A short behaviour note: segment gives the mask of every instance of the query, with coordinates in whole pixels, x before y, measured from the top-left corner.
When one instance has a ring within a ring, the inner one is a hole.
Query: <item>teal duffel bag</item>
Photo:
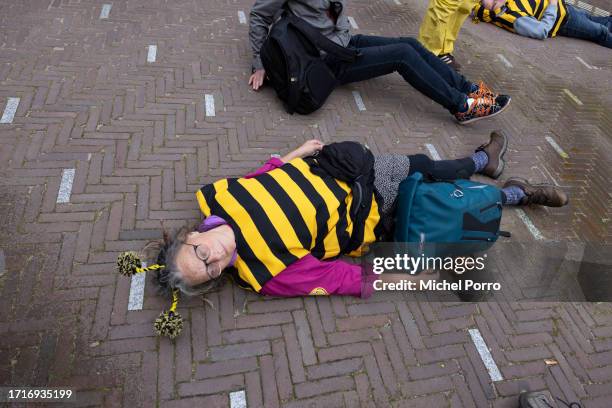
[[[491,247],[500,236],[510,236],[505,232],[499,230],[502,213],[502,193],[498,187],[466,180],[426,182],[421,173],[417,172],[401,182],[399,187],[397,208],[395,218],[395,229],[394,238],[396,242],[418,243],[421,248],[434,244],[436,256],[466,253],[485,250]],[[427,250],[428,255],[434,255],[431,250]]]

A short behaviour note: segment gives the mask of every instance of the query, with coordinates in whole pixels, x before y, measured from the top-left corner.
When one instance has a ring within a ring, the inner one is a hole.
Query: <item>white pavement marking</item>
[[[229,396],[230,398],[230,408],[246,408],[247,406],[245,391],[244,390],[240,390],[240,391],[231,392]]]
[[[489,349],[484,340],[479,330],[477,329],[469,329],[469,333],[476,348],[488,372],[490,377],[493,382],[502,381],[503,377],[491,354]]]
[[[240,10],[238,12],[239,23],[242,24],[246,24],[247,22],[246,16],[244,11]]]
[[[149,45],[148,47],[147,62],[152,63],[156,61],[157,49],[157,45]]]
[[[355,100],[357,106],[360,111],[365,111],[366,109],[365,105],[361,96],[359,92],[357,91],[352,91],[353,96]]]
[[[591,5],[587,3],[581,1],[577,1],[577,7],[587,10],[591,11],[592,10],[594,6]]]
[[[348,16],[348,19],[350,24],[352,28],[356,30],[359,29],[359,28],[355,20],[352,16]]]
[[[576,104],[580,106],[583,105],[582,101],[568,89],[563,89],[563,92],[571,98]]]
[[[546,173],[546,175],[553,183],[556,187],[561,187],[561,186],[553,175],[552,175],[547,167],[542,167],[541,170],[542,172]]]
[[[108,19],[112,6],[112,4],[103,4],[99,18],[102,19]]]
[[[146,280],[146,272],[142,273],[139,273],[132,275],[131,279],[130,294],[129,292],[128,311],[138,310],[142,310],[143,306],[144,298],[144,291]],[[143,267],[146,267],[146,263],[143,262]]]
[[[8,123],[12,123],[17,109],[20,102],[20,98],[16,97],[9,97],[2,116],[0,119],[0,123],[6,124]]]
[[[562,158],[569,158],[569,156],[557,143],[552,137],[548,136],[544,137],[547,141]]]
[[[524,210],[520,209],[516,209],[516,212],[518,216],[523,222],[529,231],[536,240],[545,240],[545,238],[540,231],[533,223],[524,211]]]
[[[394,0],[394,3],[397,5],[402,5],[402,3],[398,0]]]
[[[432,159],[437,161],[442,160],[441,157],[433,144],[425,144],[425,145],[429,152],[432,157]]]
[[[589,69],[597,69],[597,68],[589,64],[580,57],[579,56],[575,56],[577,60],[583,64],[583,65]]]
[[[595,7],[593,13],[595,15],[606,17],[610,15],[610,12],[607,11],[599,8],[597,7]]]
[[[498,58],[509,68],[513,68],[513,66],[510,62],[505,56],[501,54],[497,54]]]
[[[75,174],[75,168],[70,169],[64,169],[62,173],[62,177],[58,192],[56,203],[69,203]]]
[[[215,107],[214,96],[211,94],[205,94],[205,106],[206,116],[215,116]]]

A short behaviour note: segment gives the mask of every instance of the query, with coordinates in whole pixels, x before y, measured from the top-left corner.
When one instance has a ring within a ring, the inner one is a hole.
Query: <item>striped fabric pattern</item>
[[[348,243],[353,229],[353,222],[349,211],[352,201],[352,194],[348,184],[330,177],[324,178],[312,173],[308,164],[303,159],[295,159],[281,167],[252,178],[224,179],[202,187],[196,194],[200,208],[205,216],[216,215],[226,220],[233,228],[236,238],[238,256],[235,265],[240,279],[257,291],[269,280],[285,269],[289,265],[310,253],[318,259],[330,259],[342,254]],[[362,247],[375,241],[380,217],[378,206],[374,196],[365,228]],[[358,256],[361,251],[355,251],[348,255]]]
[[[477,4],[473,9],[476,20],[492,23],[511,32],[515,32],[514,27],[514,23],[518,18],[527,16],[536,17],[539,21],[549,4],[549,0],[508,0],[502,8],[492,11],[485,9],[481,4]],[[554,37],[567,18],[567,11],[563,0],[559,0],[557,7],[557,18],[553,27],[549,34],[549,37]]]

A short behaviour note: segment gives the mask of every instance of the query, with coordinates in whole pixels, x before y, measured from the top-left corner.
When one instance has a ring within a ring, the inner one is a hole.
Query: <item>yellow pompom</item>
[[[142,263],[135,252],[129,251],[131,252],[125,252],[120,254],[117,260],[117,265],[119,273],[125,276],[131,276],[137,273],[137,269],[141,267]]]
[[[154,323],[154,330],[158,336],[166,336],[172,339],[176,338],[180,333],[183,327],[183,320],[180,314],[175,312],[169,311],[163,311],[159,316]]]

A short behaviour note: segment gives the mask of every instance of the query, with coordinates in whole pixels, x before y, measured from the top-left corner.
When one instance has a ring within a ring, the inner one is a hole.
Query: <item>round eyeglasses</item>
[[[207,247],[200,245],[191,244],[184,241],[180,242],[184,245],[191,246],[194,250],[196,257],[203,262],[205,269],[210,281],[219,277],[221,273],[221,269],[218,262],[208,263],[208,258],[210,253]]]

